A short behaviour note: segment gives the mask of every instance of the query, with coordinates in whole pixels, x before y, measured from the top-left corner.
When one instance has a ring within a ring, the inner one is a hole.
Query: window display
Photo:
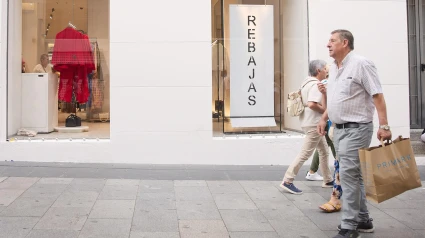
[[[110,134],[109,83],[109,49],[109,0],[40,0],[35,3],[29,3],[25,0],[22,0],[22,76],[17,80],[9,81],[9,84],[21,85],[20,89],[13,92],[9,97],[19,97],[19,103],[15,103],[9,113],[15,113],[20,106],[21,112],[21,121],[9,121],[8,129],[9,140],[44,139],[108,139]],[[31,89],[38,92],[30,93]]]
[[[288,130],[298,131],[297,125],[291,122],[291,118],[287,116],[286,107],[287,96],[289,92],[294,90],[306,75],[308,62],[308,33],[306,14],[308,2],[299,0],[212,0],[212,83],[212,120],[214,136],[221,136],[225,134],[276,133],[284,133]]]

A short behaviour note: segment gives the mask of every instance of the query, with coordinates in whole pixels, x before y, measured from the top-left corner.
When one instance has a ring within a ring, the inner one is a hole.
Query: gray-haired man
[[[386,106],[381,86],[374,63],[364,57],[354,54],[354,38],[351,32],[344,30],[336,30],[332,32],[327,46],[331,57],[336,59],[330,68],[327,89],[319,82],[318,87],[321,92],[328,90],[327,97],[327,108],[318,125],[318,133],[324,135],[324,131],[328,118],[335,124],[334,137],[334,144],[340,164],[339,170],[341,185],[344,190],[342,197],[342,218],[341,225],[337,228],[341,231],[333,238],[360,237],[359,232],[373,232],[374,228],[370,218],[366,203],[365,190],[360,168],[358,149],[370,146],[373,130],[373,115],[376,107],[378,114],[380,126],[377,135],[378,139],[391,139],[391,132],[388,125]]]
[[[331,173],[328,164],[328,146],[325,138],[318,133],[316,129],[319,121],[326,108],[326,102],[323,95],[319,90],[317,84],[326,78],[328,74],[328,71],[326,62],[322,60],[314,60],[309,63],[309,77],[302,83],[301,96],[306,107],[303,112],[299,117],[302,129],[306,136],[304,140],[301,152],[298,155],[289,167],[280,186],[285,190],[293,194],[302,194],[302,191],[296,187],[293,183],[295,177],[306,160],[308,160],[316,148],[317,148],[319,154],[320,168],[323,175],[323,187],[328,187],[332,182]]]

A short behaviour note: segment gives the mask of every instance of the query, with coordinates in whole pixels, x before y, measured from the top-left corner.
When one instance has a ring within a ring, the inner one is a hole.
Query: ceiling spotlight
[[[53,15],[51,13],[50,15],[50,19],[53,19]]]
[[[52,14],[55,10],[55,8],[52,8]]]

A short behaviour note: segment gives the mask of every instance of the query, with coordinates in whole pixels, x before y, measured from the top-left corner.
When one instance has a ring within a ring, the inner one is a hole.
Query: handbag
[[[81,118],[77,116],[74,114],[70,114],[66,119],[65,123],[65,127],[76,127],[81,126]]]
[[[381,146],[372,147],[359,150],[359,154],[361,166],[361,170],[364,182],[367,199],[379,203],[401,194],[409,190],[417,188],[422,186],[414,154],[411,146],[410,139],[399,136],[397,139],[391,142],[385,143],[381,140]]]

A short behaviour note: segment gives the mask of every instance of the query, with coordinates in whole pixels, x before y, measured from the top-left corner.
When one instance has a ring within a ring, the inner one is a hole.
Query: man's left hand
[[[390,130],[378,129],[377,136],[378,140],[388,140],[392,139],[392,134]]]

